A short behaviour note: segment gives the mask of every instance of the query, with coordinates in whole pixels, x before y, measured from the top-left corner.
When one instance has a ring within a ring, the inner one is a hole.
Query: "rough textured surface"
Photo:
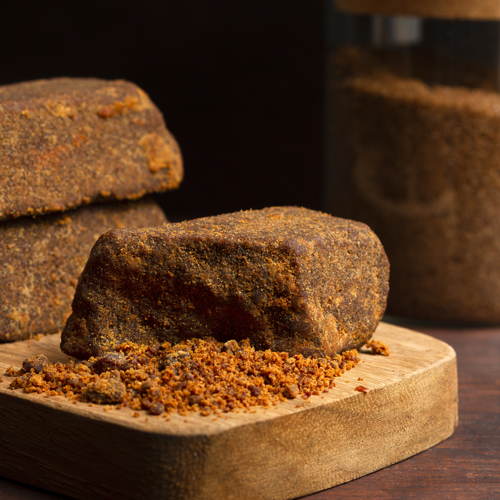
[[[103,353],[124,340],[146,343],[212,336],[221,341],[249,338],[254,346],[289,352],[331,354],[360,346],[371,337],[384,312],[388,290],[388,262],[380,242],[372,231],[363,224],[301,208],[278,207],[255,211],[247,211],[140,230],[123,229],[108,232],[99,239],[92,251],[76,291],[72,313],[63,332],[61,348],[68,354],[82,358]]]
[[[500,97],[497,92],[446,85],[429,85],[421,78],[414,78],[395,73],[392,66],[382,66],[373,52],[350,51],[353,73],[332,82],[332,91],[336,93],[335,107],[331,111],[336,123],[331,133],[335,143],[333,159],[336,178],[331,186],[329,211],[337,215],[366,222],[380,237],[391,263],[391,292],[388,303],[388,313],[427,320],[496,323],[500,322],[500,174]]]
[[[137,199],[145,194],[176,188],[182,179],[183,172],[182,159],[178,145],[166,128],[161,114],[143,91],[133,84],[125,81],[106,81],[93,79],[59,78],[17,84],[0,87],[0,219],[13,218],[22,215],[32,215],[65,210],[96,201],[111,199]]]
[[[0,222],[0,342],[21,340],[39,333],[59,332],[71,311],[71,303],[78,278],[84,266],[93,244],[103,232],[119,227],[141,227],[161,224],[166,220],[161,210],[154,201],[147,200],[135,202],[120,202],[92,205],[64,213]]]

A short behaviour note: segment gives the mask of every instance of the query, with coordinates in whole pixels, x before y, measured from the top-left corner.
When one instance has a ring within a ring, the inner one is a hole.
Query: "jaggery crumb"
[[[365,347],[371,349],[372,354],[378,354],[386,356],[390,356],[390,351],[387,345],[383,342],[375,340],[372,339],[365,344]]]
[[[368,388],[365,387],[361,385],[360,385],[355,388],[355,391],[365,393],[365,394],[369,391]]]
[[[21,370],[7,369],[8,374],[16,377],[10,384],[11,389],[22,389],[27,393],[43,393],[50,396],[63,395],[75,401],[130,408],[135,418],[142,411],[154,416],[167,416],[175,412],[185,416],[195,411],[204,416],[224,414],[230,412],[248,412],[258,406],[266,408],[301,396],[305,399],[323,393],[335,386],[334,379],[357,365],[360,361],[356,349],[331,357],[307,357],[280,352],[254,350],[248,341],[219,343],[213,339],[193,339],[173,346],[168,342],[151,346],[126,342],[117,346],[115,350],[101,357],[79,362],[71,361],[67,363],[44,363],[38,371],[39,366],[33,361],[42,359],[39,355],[26,360]]]
[[[286,385],[283,391],[283,395],[287,398],[289,399],[293,399],[299,396],[299,390],[296,384],[290,384]]]
[[[84,397],[90,402],[98,404],[117,404],[123,402],[126,394],[126,386],[121,382],[119,372],[118,375],[107,378],[102,377],[86,386],[84,393]]]
[[[22,364],[22,367],[25,372],[28,372],[32,371],[36,373],[40,373],[43,369],[43,368],[49,364],[48,358],[45,355],[41,354],[25,359]]]

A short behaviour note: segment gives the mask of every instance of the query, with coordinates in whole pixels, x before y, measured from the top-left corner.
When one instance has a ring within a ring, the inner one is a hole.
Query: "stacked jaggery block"
[[[71,211],[32,218],[26,217],[0,223],[0,340],[11,341],[23,339],[35,334],[60,331],[71,310],[71,302],[78,278],[85,265],[90,249],[101,234],[115,227],[143,227],[165,223],[165,215],[153,200],[140,200],[136,202],[120,202],[86,206]]]
[[[148,193],[177,188],[182,178],[182,162],[178,145],[166,128],[161,114],[145,93],[132,83],[121,81],[108,82],[96,79],[79,79],[62,78],[10,85],[0,88],[0,135],[2,139],[0,169],[0,219],[65,210],[93,202],[111,199],[137,199]]]
[[[68,315],[76,283],[94,242],[104,232],[119,227],[143,227],[163,224],[166,220],[163,213],[152,199],[138,200],[147,194],[177,188],[183,176],[182,158],[176,141],[166,128],[162,115],[143,91],[130,82],[86,79],[57,78],[0,87],[0,342],[27,338],[35,334],[60,331]]]
[[[301,208],[291,207],[276,207],[257,211],[247,211],[143,229],[117,229],[104,234],[95,245],[80,279],[72,306],[73,311],[63,330],[61,348],[67,354],[81,358],[99,356],[125,341],[147,344],[166,341],[175,343],[190,338],[214,337],[220,341],[249,339],[256,348],[307,354],[330,355],[361,346],[371,337],[385,310],[388,291],[389,264],[381,244],[373,232],[364,224]]]

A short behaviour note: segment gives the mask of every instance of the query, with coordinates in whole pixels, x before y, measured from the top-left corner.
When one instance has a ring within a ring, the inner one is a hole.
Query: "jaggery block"
[[[173,343],[195,337],[214,337],[220,341],[249,339],[256,348],[309,354],[328,355],[361,346],[370,338],[384,312],[388,291],[389,264],[382,246],[374,233],[364,224],[297,207],[277,207],[256,211],[246,211],[139,230],[119,229],[104,234],[95,244],[78,285],[72,307],[73,311],[63,330],[61,348],[67,354],[81,358],[101,355],[126,340],[146,344],[168,341]]]
[[[76,284],[93,245],[102,233],[118,227],[141,227],[161,224],[167,220],[155,201],[143,200],[135,202],[119,202],[93,205],[62,213],[0,222],[0,342],[14,341],[28,338],[39,333],[52,333],[61,331],[70,312]]]
[[[181,154],[176,141],[166,128],[162,115],[144,92],[132,83],[121,81],[107,81],[90,78],[59,78],[8,85],[0,88],[0,220],[26,215],[34,215],[65,210],[96,201],[131,199],[137,199],[146,194],[176,188],[182,179],[183,169]]]

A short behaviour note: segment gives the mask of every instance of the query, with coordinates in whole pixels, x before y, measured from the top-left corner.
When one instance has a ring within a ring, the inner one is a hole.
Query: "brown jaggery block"
[[[58,78],[10,85],[0,87],[0,186],[0,220],[26,215],[34,215],[65,210],[97,201],[131,199],[137,199],[146,194],[176,188],[182,179],[183,169],[181,154],[176,141],[166,128],[162,115],[144,92],[132,83],[121,81],[107,81],[89,78]]]
[[[388,262],[377,236],[365,225],[303,208],[277,207],[254,211],[246,211],[139,230],[125,229],[111,231],[101,236],[91,253],[78,285],[72,307],[73,311],[63,331],[61,346],[63,352],[79,358],[99,356],[125,341],[149,344],[166,341],[174,343],[194,337],[213,337],[220,341],[249,339],[256,348],[309,354],[330,355],[363,345],[371,336],[384,313],[388,291]]]
[[[135,202],[119,202],[93,205],[62,213],[0,222],[0,343],[25,339],[37,334],[61,331],[71,311],[71,303],[77,282],[93,244],[103,232],[119,227],[141,227],[161,224],[166,221],[164,214],[155,202],[147,199]]]
[[[341,216],[354,218],[368,224],[380,237],[391,263],[391,292],[388,302],[389,314],[426,320],[495,323],[500,322],[500,174],[500,94],[491,91],[446,85],[428,85],[420,78],[405,77],[385,68],[378,72],[372,68],[367,74],[359,64],[357,73],[333,82],[336,99],[332,115],[338,118],[332,134],[338,147],[333,155],[337,180],[332,186],[329,210]]]

